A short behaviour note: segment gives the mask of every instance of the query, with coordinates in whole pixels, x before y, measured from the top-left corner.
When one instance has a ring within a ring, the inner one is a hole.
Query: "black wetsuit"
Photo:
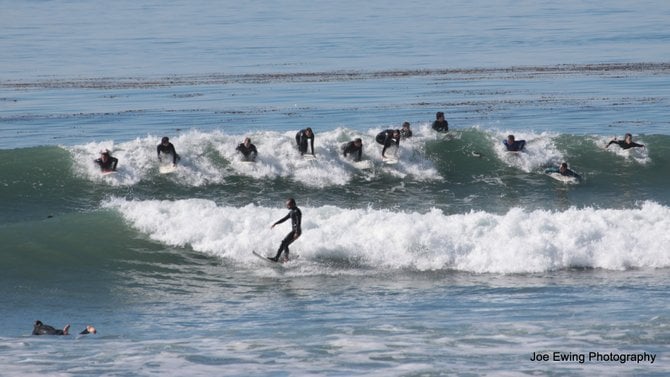
[[[102,158],[100,158],[95,160],[94,162],[99,165],[102,171],[115,171],[118,163],[118,159],[113,157],[109,156],[105,162]]]
[[[612,145],[610,144],[615,144],[619,145],[622,149],[629,149],[635,147],[644,147],[644,145],[638,144],[634,142],[626,143],[625,140],[613,140],[609,142],[607,146]]]
[[[278,261],[280,256],[283,251],[288,260],[289,254],[289,250],[288,246],[299,236],[301,235],[301,219],[302,215],[300,209],[296,206],[294,206],[287,215],[283,218],[277,221],[274,225],[280,224],[289,219],[290,218],[292,222],[292,230],[286,236],[282,241],[276,255],[272,260]]]
[[[385,157],[385,152],[387,148],[394,144],[399,148],[400,137],[396,138],[395,139],[393,135],[395,130],[389,129],[379,133],[375,138],[376,142],[384,146],[382,153],[382,157]]]
[[[400,132],[401,138],[405,139],[411,137],[412,137],[412,133],[411,129],[408,129],[404,128],[400,130]]]
[[[517,140],[515,141],[511,144],[509,144],[507,140],[504,140],[503,143],[508,151],[521,151],[525,147],[526,141],[524,140]]]
[[[307,154],[308,143],[308,139],[310,142],[311,150],[311,154],[314,155],[314,135],[313,131],[311,136],[307,136],[306,128],[298,132],[295,137],[297,145],[301,155]]]
[[[363,148],[362,144],[359,146],[356,145],[354,141],[352,141],[348,143],[342,148],[344,157],[347,157],[348,154],[357,154],[357,155],[354,159],[354,161],[360,161],[362,157],[362,148]]]
[[[446,119],[442,121],[436,120],[433,122],[432,127],[435,131],[442,132],[448,132],[448,122]]]
[[[545,169],[545,174],[552,173],[557,173],[563,176],[569,177],[573,177],[579,180],[581,180],[581,176],[573,171],[569,169],[567,169],[561,173],[560,168],[554,167]]]
[[[160,157],[161,153],[166,154],[171,154],[173,157],[173,164],[176,164],[180,159],[179,155],[177,154],[173,144],[172,143],[168,143],[168,145],[163,145],[162,143],[157,146],[157,154],[160,161]]]
[[[255,160],[256,157],[258,153],[256,148],[254,144],[249,144],[249,148],[243,143],[242,143],[237,146],[236,150],[240,152],[245,158],[246,160],[251,161]]]
[[[64,331],[59,329],[55,329],[54,327],[48,325],[44,325],[41,321],[36,321],[32,334],[33,335],[65,335]]]

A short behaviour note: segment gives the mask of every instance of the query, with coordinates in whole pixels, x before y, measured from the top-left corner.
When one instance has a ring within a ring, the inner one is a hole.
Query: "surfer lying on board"
[[[606,146],[607,149],[611,144],[615,144],[619,145],[622,149],[629,149],[635,147],[645,147],[644,145],[636,143],[632,141],[632,136],[629,132],[625,134],[625,139],[623,140],[617,140],[617,138],[615,138],[609,142]]]
[[[399,147],[400,139],[400,130],[396,129],[395,130],[389,129],[379,133],[375,138],[376,142],[384,146],[382,150],[382,158],[386,158],[385,153],[388,147],[390,147],[393,143],[397,147]]]
[[[551,173],[558,173],[563,176],[569,177],[573,177],[579,180],[581,180],[581,176],[568,168],[568,163],[564,162],[557,168],[556,167],[548,168],[545,171],[546,174]]]
[[[235,150],[238,151],[244,156],[244,161],[254,161],[258,153],[256,148],[254,144],[252,144],[250,138],[245,138],[243,143],[239,144]]]
[[[308,128],[301,130],[297,133],[295,137],[298,148],[301,155],[307,154],[308,144],[308,140],[310,141],[311,153],[313,156],[315,155],[314,150],[314,134],[311,128]]]
[[[447,133],[448,131],[448,121],[446,120],[443,112],[437,112],[436,115],[436,120],[432,123],[432,127],[435,131]]]
[[[118,159],[111,156],[109,150],[105,150],[100,153],[100,158],[93,161],[100,166],[102,172],[116,171],[116,168],[118,163]]]
[[[172,155],[173,166],[176,166],[176,163],[180,160],[180,156],[176,152],[174,145],[170,142],[168,137],[163,137],[160,144],[157,147],[157,154],[158,158],[162,163],[161,153],[168,154]]]
[[[292,229],[282,241],[275,257],[269,257],[267,258],[277,263],[283,251],[285,254],[285,260],[289,261],[289,245],[301,236],[301,211],[297,206],[294,198],[288,198],[285,206],[289,209],[289,213],[284,217],[274,223],[271,227],[272,230],[277,225],[282,223],[290,218],[292,223]]]
[[[40,320],[36,320],[34,326],[32,335],[69,335],[70,324],[67,325],[61,330],[48,325],[44,325]],[[87,325],[85,329],[79,335],[90,334],[96,334],[97,330],[93,326]]]
[[[508,135],[507,139],[503,141],[503,143],[508,151],[512,151],[514,152],[518,151],[522,151],[525,146],[526,142],[525,140],[515,140],[515,139],[514,135]]]
[[[356,139],[346,144],[342,147],[343,155],[346,158],[348,154],[352,155],[354,161],[358,162],[361,161],[362,155],[362,150],[363,146],[361,137]]]

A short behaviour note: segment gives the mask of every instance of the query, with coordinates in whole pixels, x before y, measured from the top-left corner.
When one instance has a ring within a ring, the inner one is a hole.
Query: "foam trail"
[[[529,212],[515,207],[502,216],[481,211],[447,216],[436,208],[426,213],[366,209],[344,209],[333,206],[303,208],[303,235],[291,248],[309,263],[343,262],[356,267],[364,266],[375,269],[456,270],[483,273],[528,273],[579,267],[618,270],[633,268],[670,268],[670,257],[667,247],[670,242],[670,208],[653,202],[646,202],[638,208],[629,210],[574,208],[561,212],[538,210]],[[288,225],[270,230],[270,225],[286,214],[286,210],[248,205],[244,207],[219,206],[212,201],[197,199],[170,201],[130,201],[116,198],[104,203],[105,207],[117,210],[132,226],[156,241],[175,247],[189,247],[197,251],[245,263],[252,261],[251,249],[271,254],[289,229]],[[314,272],[325,273],[325,267]]]

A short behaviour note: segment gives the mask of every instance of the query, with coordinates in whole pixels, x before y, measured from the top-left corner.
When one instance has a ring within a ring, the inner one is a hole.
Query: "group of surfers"
[[[617,144],[621,148],[625,150],[638,147],[645,147],[644,145],[633,142],[631,133],[626,133],[623,140],[618,140],[616,137],[608,142],[605,147],[606,148],[613,144]],[[516,140],[514,135],[508,135],[508,138],[502,142],[508,152],[522,152],[526,144],[526,140]],[[559,166],[546,169],[544,173],[557,173],[566,177],[572,177],[579,180],[581,177],[569,168],[567,162],[562,162]]]

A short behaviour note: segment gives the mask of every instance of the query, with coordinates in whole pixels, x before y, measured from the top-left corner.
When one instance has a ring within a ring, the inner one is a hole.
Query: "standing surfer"
[[[311,128],[308,128],[301,130],[297,133],[295,137],[298,148],[301,155],[307,154],[308,144],[308,140],[311,148],[311,153],[313,156],[315,155],[314,150],[314,134]]]
[[[390,129],[383,131],[378,134],[375,139],[377,143],[383,145],[382,154],[382,158],[386,158],[385,153],[387,149],[394,144],[398,149],[399,145],[401,136],[400,135],[400,130],[396,129]]]
[[[271,227],[272,230],[275,226],[284,222],[290,218],[292,223],[292,229],[282,241],[275,257],[269,257],[267,258],[277,263],[283,251],[285,254],[285,260],[288,261],[289,257],[289,245],[301,236],[301,219],[302,215],[300,210],[297,206],[294,198],[288,198],[285,206],[289,209],[289,213],[284,217],[274,223]]]

